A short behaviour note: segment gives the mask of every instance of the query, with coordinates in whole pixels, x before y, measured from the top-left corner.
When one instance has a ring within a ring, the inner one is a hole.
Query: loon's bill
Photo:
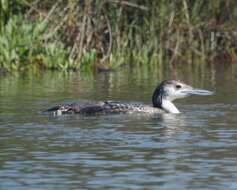
[[[102,101],[95,103],[85,104],[81,104],[77,103],[60,105],[50,108],[44,112],[54,113],[54,115],[58,115],[74,113],[79,114],[96,114],[119,113],[180,113],[179,111],[173,103],[174,100],[194,95],[206,96],[215,94],[213,92],[208,90],[202,89],[194,88],[180,81],[172,80],[164,80],[158,85],[153,94],[152,99],[152,105],[136,104],[123,103],[115,101]]]
[[[189,90],[183,90],[182,92],[190,95],[194,95],[207,96],[212,95],[215,93],[213,92],[208,90],[200,89],[196,89],[198,88]]]

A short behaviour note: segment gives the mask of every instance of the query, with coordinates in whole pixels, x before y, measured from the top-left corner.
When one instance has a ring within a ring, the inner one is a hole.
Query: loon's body
[[[206,90],[200,89],[196,89],[183,83],[179,81],[171,80],[166,80],[161,82],[155,90],[152,97],[152,101],[153,105],[149,105],[130,103],[124,103],[113,101],[102,101],[94,103],[86,103],[82,104],[80,103],[66,104],[55,106],[45,111],[51,113],[55,115],[70,114],[70,113],[81,114],[96,114],[119,113],[147,113],[151,114],[156,113],[179,113],[179,111],[172,102],[174,100],[179,98],[183,98],[192,95],[210,95],[214,93]]]
[[[69,113],[80,114],[98,114],[119,113],[160,113],[165,112],[161,109],[158,109],[149,105],[140,104],[134,103],[125,103],[114,101],[100,101],[102,102],[88,103],[80,103],[64,104],[53,107],[45,111],[53,113],[55,115],[61,115],[66,113],[71,114]]]

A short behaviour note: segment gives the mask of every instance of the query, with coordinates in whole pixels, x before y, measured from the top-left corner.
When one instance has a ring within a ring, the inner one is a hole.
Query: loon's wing
[[[58,115],[74,113],[87,114],[109,113],[114,113],[125,112],[129,111],[129,107],[128,104],[124,104],[120,102],[114,101],[109,101],[101,102],[103,101],[100,102],[80,103],[64,104],[58,105],[50,108],[44,111],[44,113],[51,113],[54,115]]]
[[[60,105],[50,108],[44,112],[52,113],[54,115],[58,115],[74,113],[85,114],[97,114],[116,113],[129,113],[127,112],[136,113],[154,113],[158,112],[159,109],[148,106],[142,104],[132,103],[134,104],[128,103],[124,103],[116,101],[107,101],[103,102],[85,103],[77,103]]]
[[[54,115],[58,115],[74,113],[81,113],[90,114],[100,112],[104,109],[103,108],[104,102],[98,102],[94,103],[80,103],[64,104],[58,105],[50,108],[42,112],[47,113],[52,113]]]

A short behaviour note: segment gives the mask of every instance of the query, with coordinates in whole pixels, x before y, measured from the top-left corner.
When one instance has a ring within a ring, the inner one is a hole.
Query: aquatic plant
[[[221,57],[226,57],[232,60],[236,58],[236,44],[237,38],[235,25],[237,18],[237,2],[221,0],[217,1],[205,1],[189,0],[171,1],[167,0],[151,1],[134,0],[130,1],[120,0],[86,0],[68,1],[60,0],[55,2],[47,0],[40,1],[36,0],[12,1],[14,0],[1,0],[0,13],[1,20],[0,23],[1,27],[0,32],[1,36],[0,43],[0,67],[12,69],[20,68],[27,64],[37,65],[41,68],[65,70],[71,69],[76,70],[82,68],[92,69],[98,67],[104,69],[117,67],[124,64],[171,65],[178,62],[187,63],[197,63],[197,64],[216,61]],[[13,38],[13,42],[11,42],[10,38]]]
[[[22,19],[20,16],[12,16],[8,21],[0,33],[0,68],[10,71],[21,69],[27,66],[36,66],[40,68],[49,69],[65,70],[74,69],[72,70],[78,69],[83,65],[87,66],[91,62],[95,60],[95,50],[91,50],[91,52],[84,55],[81,64],[76,64],[76,60],[70,59],[69,48],[66,48],[64,44],[60,41],[56,40],[53,41],[47,40],[46,41],[47,27],[46,23],[39,21],[30,21]]]
[[[12,16],[7,22],[0,32],[0,66],[8,70],[16,70],[22,65],[28,64],[32,62],[34,57],[39,50],[38,45],[40,41],[41,33],[43,33],[44,27],[44,26],[23,20],[20,16]]]

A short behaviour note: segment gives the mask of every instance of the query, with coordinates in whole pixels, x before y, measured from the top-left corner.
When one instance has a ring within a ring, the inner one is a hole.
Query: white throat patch
[[[164,100],[162,102],[162,107],[166,112],[171,113],[181,113],[179,111],[171,101],[167,100],[162,99]]]

